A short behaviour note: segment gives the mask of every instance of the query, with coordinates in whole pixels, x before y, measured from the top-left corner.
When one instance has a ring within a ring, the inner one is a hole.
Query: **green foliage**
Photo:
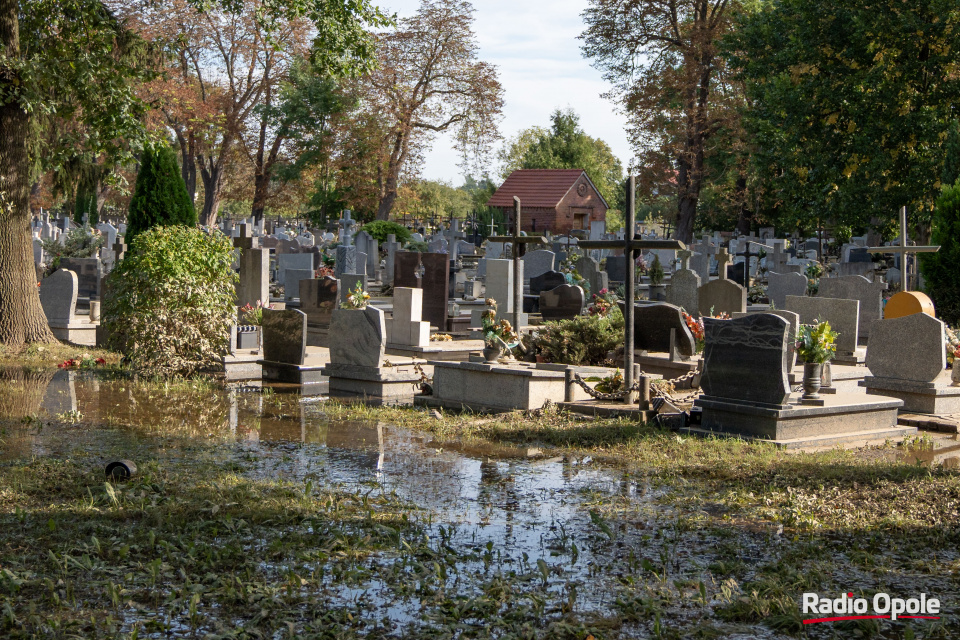
[[[61,238],[42,241],[42,246],[45,253],[49,258],[47,262],[47,274],[51,273],[57,269],[62,258],[89,258],[95,256],[97,252],[103,245],[104,239],[100,232],[86,227],[79,227],[69,231]]]
[[[604,141],[590,137],[581,129],[578,115],[571,110],[558,110],[551,115],[552,126],[549,130],[537,127],[521,132],[507,147],[501,158],[505,179],[514,169],[583,169],[612,209],[623,210],[624,200],[622,182],[624,178],[622,165]]]
[[[902,204],[929,216],[938,191],[945,158],[944,146],[960,94],[960,76],[953,72],[959,49],[954,27],[960,18],[960,6],[952,0],[924,0],[908,3],[892,0],[846,2],[839,5],[825,0],[781,0],[753,13],[744,13],[741,24],[727,40],[728,56],[746,86],[750,108],[746,114],[746,126],[758,143],[753,165],[780,206],[778,226],[815,228],[817,220],[862,227],[873,215],[885,220],[894,218]]]
[[[421,253],[429,253],[429,248],[427,243],[422,241],[409,241],[403,248],[404,251],[416,252]]]
[[[937,202],[933,221],[932,244],[941,246],[939,252],[920,254],[921,265],[927,292],[935,304],[938,317],[948,324],[955,325],[960,324],[960,180],[957,183],[944,189]]]
[[[647,272],[651,285],[655,286],[659,286],[663,281],[665,274],[658,254],[654,254],[654,259]]]
[[[960,120],[953,120],[950,124],[947,138],[945,146],[945,154],[944,165],[941,177],[941,183],[946,187],[954,185],[960,177]]]
[[[450,184],[442,181],[422,180],[410,185],[418,202],[414,206],[415,211],[428,217],[435,215],[445,219],[450,217],[464,219],[472,212],[474,204],[473,198],[468,191],[454,187]]]
[[[340,305],[340,309],[349,310],[362,310],[367,308],[370,296],[364,290],[361,284],[358,283],[353,289],[349,290],[348,294]]]
[[[134,194],[131,202],[125,239],[132,248],[135,237],[145,231],[154,227],[179,225],[193,228],[197,223],[197,215],[188,195],[173,149],[165,145],[146,146],[142,156]]]
[[[237,278],[232,268],[234,254],[230,239],[218,233],[208,234],[197,228],[167,226],[153,228],[137,235],[129,251],[107,278],[102,314],[111,347],[124,353],[136,370],[152,374],[190,374],[219,366],[221,357],[228,348],[230,325],[236,320],[235,285]]]
[[[804,362],[822,364],[831,360],[837,351],[835,341],[839,334],[831,329],[829,322],[822,321],[812,325],[800,325],[798,333],[796,347],[797,354]]]
[[[622,350],[624,342],[624,322],[622,314],[619,309],[615,309],[605,316],[596,315],[580,316],[572,319],[545,323],[541,326],[536,338],[536,347],[541,355],[551,363],[601,366],[615,364],[609,356]]]
[[[361,229],[369,234],[381,244],[387,242],[388,235],[394,234],[398,243],[403,244],[407,242],[411,236],[410,230],[398,223],[391,221],[378,220],[365,224]]]

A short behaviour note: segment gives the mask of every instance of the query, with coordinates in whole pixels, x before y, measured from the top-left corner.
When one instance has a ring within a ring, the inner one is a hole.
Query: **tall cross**
[[[773,248],[763,244],[754,240],[745,240],[745,247],[744,251],[736,254],[737,256],[741,256],[745,258],[745,265],[744,286],[749,288],[751,280],[750,269],[750,259],[753,257],[759,257],[759,253],[755,254],[751,253],[750,248],[751,244],[755,244],[765,249],[772,251]]]
[[[239,236],[232,239],[234,248],[247,249],[258,248],[260,239],[253,235],[251,227],[245,223],[241,223],[239,226]]]
[[[520,331],[520,320],[522,316],[523,298],[523,278],[519,277],[520,256],[525,252],[525,245],[529,243],[538,244],[546,244],[546,240],[541,236],[521,236],[521,200],[514,195],[514,227],[512,236],[496,236],[488,239],[494,242],[512,242],[512,251],[514,286],[514,312],[513,324],[518,336]]]
[[[716,259],[718,263],[718,275],[721,280],[727,280],[727,271],[726,266],[732,259],[732,258],[725,248],[720,248],[716,253]]]
[[[623,240],[579,241],[578,246],[584,249],[606,249],[623,248],[626,259],[624,315],[624,387],[628,390],[623,402],[633,404],[635,397],[631,390],[634,385],[633,375],[635,334],[634,320],[635,272],[635,251],[646,249],[667,249],[686,250],[686,246],[678,240],[646,240],[636,239],[635,226],[635,176],[629,176],[626,185],[626,197],[625,228],[627,232]]]
[[[908,274],[909,254],[914,253],[938,252],[941,246],[907,246],[907,209],[904,205],[900,211],[900,232],[899,245],[895,246],[873,247],[866,248],[868,252],[879,253],[889,253],[900,254],[903,258],[903,268],[901,271],[901,291],[908,291],[909,285]]]

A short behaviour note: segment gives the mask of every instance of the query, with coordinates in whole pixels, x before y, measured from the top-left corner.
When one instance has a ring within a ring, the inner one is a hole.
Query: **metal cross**
[[[521,200],[514,195],[514,227],[512,236],[495,236],[488,239],[493,242],[512,242],[512,250],[514,285],[514,328],[519,336],[520,330],[520,325],[519,321],[522,314],[523,298],[523,278],[519,277],[519,265],[520,257],[525,251],[525,244],[547,244],[545,239],[541,236],[520,236],[521,224]]]
[[[750,261],[751,257],[759,257],[759,253],[755,254],[751,253],[750,248],[751,243],[770,251],[774,248],[753,240],[745,240],[746,247],[744,251],[735,255],[745,257],[745,269],[744,284],[746,288],[750,287],[751,280],[750,271]]]
[[[904,205],[900,211],[900,232],[899,245],[895,246],[871,247],[867,248],[867,252],[878,253],[890,253],[899,254],[903,257],[901,275],[901,291],[908,291],[909,285],[908,274],[909,254],[914,253],[938,252],[941,246],[907,246],[907,209]]]
[[[579,241],[578,246],[584,249],[604,249],[623,248],[626,259],[624,317],[624,386],[628,391],[623,402],[632,404],[635,399],[635,394],[629,390],[633,387],[635,331],[634,323],[635,269],[634,251],[646,249],[666,249],[685,250],[686,246],[678,240],[644,240],[636,238],[635,227],[635,176],[629,176],[626,185],[625,235],[623,240],[589,241]]]

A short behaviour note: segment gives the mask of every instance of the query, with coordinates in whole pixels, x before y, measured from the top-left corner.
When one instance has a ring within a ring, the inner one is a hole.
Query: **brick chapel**
[[[566,234],[573,230],[589,230],[591,221],[605,221],[608,205],[583,169],[521,169],[513,172],[487,202],[487,206],[500,209],[505,213],[508,224],[513,226],[513,196],[521,199],[521,230],[528,232],[544,232],[548,230],[555,234]]]

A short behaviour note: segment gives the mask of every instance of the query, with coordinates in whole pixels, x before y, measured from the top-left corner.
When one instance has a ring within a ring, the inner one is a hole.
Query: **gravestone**
[[[294,309],[276,310],[264,309],[262,323],[264,361],[294,365],[303,365],[306,352],[307,328],[307,316],[302,311]]]
[[[437,253],[448,254],[448,243],[445,237],[441,235],[437,235],[428,242],[428,251],[432,253]]]
[[[402,287],[394,288],[393,301],[393,318],[388,322],[387,327],[388,334],[387,343],[403,346],[428,347],[430,338],[430,323],[422,321],[423,289]]]
[[[717,253],[719,279],[702,285],[698,290],[698,303],[701,316],[709,316],[721,313],[728,313],[745,312],[747,303],[747,289],[726,279],[727,270],[726,265],[731,258],[725,249],[720,249]]]
[[[304,270],[300,269],[288,269],[283,273],[284,287],[284,299],[289,302],[295,299],[299,294],[300,286],[300,282],[304,280],[314,279],[315,272],[311,269]]]
[[[541,292],[548,291],[565,284],[567,284],[565,276],[563,273],[555,271],[548,271],[537,276],[530,278],[530,295],[535,296],[539,296]]]
[[[514,300],[513,296],[514,286],[513,261],[502,259],[487,259],[486,292],[486,298],[493,298],[498,303],[497,320],[512,318]],[[520,272],[519,277],[523,278],[523,261],[518,261]],[[484,310],[478,310],[474,313],[478,316]]]
[[[328,346],[328,332],[333,310],[338,305],[338,281],[330,275],[322,278],[301,280],[299,284],[300,304],[299,309],[305,313],[307,317],[308,329],[311,335],[315,334],[316,340],[311,341],[308,335],[308,345],[313,346]]]
[[[385,245],[387,254],[385,264],[385,284],[393,284],[394,278],[395,260],[395,256],[402,246],[397,242],[394,234],[389,234]]]
[[[866,358],[866,365],[873,377],[924,383],[931,383],[942,374],[946,367],[944,322],[923,313],[898,318],[879,320],[874,323]]]
[[[295,270],[300,271],[313,271],[313,254],[295,253],[297,254],[279,254],[276,259],[277,277],[277,282],[282,285],[286,286],[286,275],[287,271]],[[298,292],[298,281],[292,281],[290,284],[294,295]]]
[[[727,279],[741,286],[746,286],[746,262],[740,262],[735,264],[734,264],[727,267]]]
[[[78,288],[78,296],[82,298],[99,298],[100,292],[100,284],[103,276],[101,263],[99,258],[62,258],[59,265],[59,269],[66,269],[74,272],[77,276]]]
[[[764,313],[775,315],[784,319],[788,322],[789,326],[788,344],[787,351],[788,372],[792,371],[795,367],[796,363],[796,340],[799,328],[799,315],[794,312],[780,309],[774,310],[757,310],[731,314],[733,319]]]
[[[523,263],[523,270],[525,279],[529,279],[543,274],[554,269],[555,261],[555,254],[551,251],[540,249],[528,252],[520,258]]]
[[[570,319],[578,316],[583,312],[585,297],[582,287],[564,284],[552,289],[539,292],[539,308],[541,316],[544,321],[552,321]]]
[[[701,385],[704,395],[711,399],[720,399],[737,403],[776,407],[784,406],[791,392],[787,378],[788,362],[789,323],[783,318],[770,314],[755,314],[736,319],[722,320],[707,317],[703,319],[705,344],[702,358],[703,366]]]
[[[692,252],[686,250],[678,251],[682,266],[672,275],[670,283],[666,287],[666,302],[679,307],[694,315],[699,313],[698,292],[701,285],[701,279],[697,272],[689,268],[689,261],[693,256]]]
[[[485,256],[488,259],[500,259],[504,253],[504,243],[487,241]]]
[[[850,356],[856,352],[858,340],[859,301],[855,300],[818,297],[794,296],[786,296],[784,308],[799,314],[801,324],[811,325],[820,320],[829,322],[832,329],[838,333],[836,344],[837,356]]]
[[[401,251],[396,254],[394,287],[423,288],[423,319],[440,330],[445,330],[449,295],[449,258],[446,254],[430,253],[421,253]],[[419,280],[416,276],[416,271],[421,259],[424,269],[423,277]]]
[[[39,291],[41,304],[49,324],[63,326],[75,323],[75,313],[78,294],[78,278],[75,272],[61,268],[41,281]]]
[[[357,248],[354,246],[338,245],[336,251],[334,272],[335,277],[339,279],[342,274],[347,273],[357,273]]]
[[[770,301],[777,309],[783,309],[786,301],[786,296],[804,296],[807,290],[808,280],[804,275],[796,273],[778,273],[770,271],[767,275],[768,288],[767,289],[767,295]]]
[[[383,360],[386,341],[386,329],[384,313],[381,309],[370,306],[362,310],[352,310],[338,309],[334,311],[330,327],[331,342],[330,351],[330,364],[357,367],[379,368]]]
[[[608,275],[608,280],[611,282],[624,282],[626,278],[626,256],[608,256],[605,265],[605,270]]]
[[[240,249],[239,268],[239,279],[236,286],[237,296],[237,305],[242,307],[247,305],[256,306],[259,301],[265,304],[269,302],[269,250],[258,246],[258,239],[252,235],[252,228],[245,224],[241,224],[238,231],[238,235],[233,241],[234,247]],[[122,254],[122,250],[115,248],[115,252]]]
[[[598,261],[589,256],[580,256],[575,263],[575,269],[587,282],[589,290],[585,292],[588,295],[598,294],[603,289],[609,289],[607,272],[600,270]]]
[[[865,277],[858,275],[830,278],[820,278],[819,283],[818,297],[852,299],[860,301],[858,333],[861,340],[869,338],[871,325],[882,317],[883,303],[883,292],[889,288],[885,282],[873,282]]]
[[[691,357],[696,353],[696,346],[695,339],[684,321],[680,307],[662,302],[636,304],[634,310],[634,334],[635,348],[639,350],[658,352],[669,352],[671,344],[671,330],[675,336],[675,347],[680,356]],[[620,300],[619,305],[622,313],[625,309],[624,302]]]
[[[700,278],[701,283],[709,281],[711,255],[695,252],[690,259],[690,269],[694,271]]]

